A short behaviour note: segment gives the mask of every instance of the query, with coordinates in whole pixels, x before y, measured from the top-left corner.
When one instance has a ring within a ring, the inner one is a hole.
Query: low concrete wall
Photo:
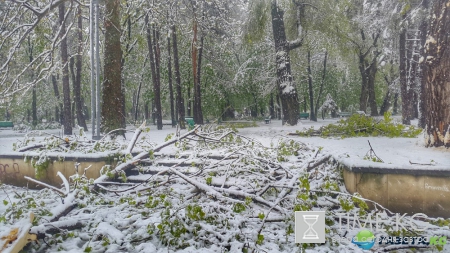
[[[431,217],[437,217],[450,218],[450,185],[450,168],[431,167],[433,166],[417,168],[385,168],[363,167],[348,166],[343,164],[343,176],[347,190],[352,194],[357,192],[363,197],[374,201],[394,212],[411,214],[416,213],[424,213]]]
[[[63,160],[56,156],[47,156],[51,160],[47,168],[43,173],[44,175],[37,180],[59,187],[62,183],[62,180],[56,175],[59,170],[69,181],[69,177],[76,174],[75,163],[80,163],[78,170],[78,174],[82,176],[84,169],[91,165],[90,169],[86,171],[86,176],[89,178],[96,178],[100,176],[100,169],[105,165],[111,165],[113,169],[116,164],[111,155],[107,154],[103,156],[98,156],[88,155],[81,157],[69,156],[65,156]],[[1,182],[17,186],[28,186],[30,188],[40,188],[40,187],[24,179],[24,175],[35,179],[35,169],[31,163],[31,158],[38,154],[30,154],[17,153],[13,154],[4,154],[0,155],[0,180]],[[27,157],[25,162],[25,156]]]

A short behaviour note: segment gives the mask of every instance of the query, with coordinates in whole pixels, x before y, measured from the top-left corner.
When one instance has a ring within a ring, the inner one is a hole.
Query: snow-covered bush
[[[389,112],[385,112],[383,120],[378,120],[372,117],[364,116],[366,115],[355,114],[347,119],[338,121],[336,124],[331,124],[321,127],[318,131],[312,128],[301,131],[297,131],[296,133],[301,136],[323,136],[321,137],[339,136],[343,138],[349,137],[366,136],[376,136],[399,137],[407,137],[412,138],[418,136],[422,131],[422,129],[412,126],[407,126],[394,122]]]

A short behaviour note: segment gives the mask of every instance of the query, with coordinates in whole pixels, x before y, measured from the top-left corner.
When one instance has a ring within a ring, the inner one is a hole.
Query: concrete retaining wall
[[[346,166],[344,164],[343,173],[346,188],[351,194],[358,192],[363,197],[377,202],[395,213],[406,213],[410,214],[419,213],[424,213],[431,217],[437,217],[450,218],[450,185],[450,171],[447,169],[428,167],[430,168],[412,169],[383,169],[358,167],[358,168]]]
[[[59,187],[62,183],[61,179],[56,175],[59,170],[69,181],[69,177],[76,173],[75,167],[75,163],[80,163],[78,174],[82,176],[84,169],[91,165],[90,169],[86,173],[86,177],[95,179],[100,176],[100,169],[105,165],[111,165],[113,169],[116,164],[111,155],[99,156],[94,157],[89,155],[85,157],[65,157],[63,160],[58,157],[49,156],[50,160],[49,164],[46,170],[44,170],[43,176],[37,180]],[[18,186],[28,186],[30,188],[39,188],[34,184],[24,179],[24,175],[36,179],[35,174],[35,169],[30,162],[33,155],[27,154],[27,161],[25,161],[25,154],[19,154],[0,155],[0,182]]]

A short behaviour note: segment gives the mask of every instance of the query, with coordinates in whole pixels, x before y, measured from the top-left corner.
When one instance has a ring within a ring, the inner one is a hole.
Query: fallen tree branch
[[[275,205],[270,202],[267,201],[261,197],[257,195],[235,190],[224,188],[214,187],[210,187],[219,192],[226,193],[230,195],[231,195],[243,198],[249,197],[250,198],[254,201],[259,203],[276,210],[284,214],[287,214],[287,210],[281,207]]]
[[[133,147],[134,149],[135,144],[137,141],[139,137],[142,132],[142,131],[145,127],[145,125],[146,121],[144,121],[139,128],[137,128],[132,138],[129,143],[127,148],[125,152],[125,154],[131,154]]]
[[[33,145],[26,146],[21,148],[16,151],[20,152],[23,152],[36,149],[44,147],[44,145],[42,144],[31,144]]]
[[[46,237],[46,234],[55,234],[59,233],[63,230],[71,230],[80,229],[85,225],[85,221],[78,219],[69,219],[71,220],[58,221],[47,223],[41,224],[37,226],[32,227],[29,232],[31,234],[36,234],[38,239],[42,239]]]
[[[68,193],[69,195],[70,190],[70,187],[68,182],[64,175],[59,171],[58,170],[57,174],[62,180],[65,187],[66,193],[65,191],[65,195],[66,197]]]
[[[211,187],[205,184],[199,182],[194,179],[190,178],[186,176],[180,172],[177,171],[172,168],[169,168],[170,171],[178,176],[183,179],[190,184],[196,187],[210,196],[221,200],[227,200],[234,203],[244,203],[241,201],[236,200],[228,198],[227,198],[218,192],[217,189],[223,189],[221,188]]]
[[[63,196],[66,196],[65,192],[62,191],[62,190],[50,185],[40,181],[34,179],[27,176],[24,176],[25,179],[32,182],[42,186],[50,189],[58,193]]]
[[[313,169],[326,162],[332,157],[329,153],[328,155],[321,156],[321,157],[314,161],[308,164],[306,171],[309,172]]]
[[[75,196],[77,195],[78,191],[76,188],[72,193],[70,193],[63,199],[62,200],[62,204],[55,207],[51,210],[52,216],[47,219],[53,222],[58,220],[62,217],[65,216],[71,211],[78,205],[75,200]]]
[[[130,161],[123,163],[119,165],[113,170],[110,172],[117,175],[119,172],[128,170],[135,167],[139,162],[140,160],[145,159],[149,157],[151,151],[155,152],[159,151],[165,147],[170,145],[194,133],[201,126],[197,126],[192,130],[177,138],[172,139],[153,148],[153,150],[148,151],[144,151],[140,153],[134,157]],[[101,175],[101,176],[97,178],[94,182],[94,186],[95,186],[99,183],[107,181],[110,178],[106,175]]]

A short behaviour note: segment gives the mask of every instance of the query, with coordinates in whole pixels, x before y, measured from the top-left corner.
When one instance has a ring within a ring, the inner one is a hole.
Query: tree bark
[[[419,74],[419,78],[421,82],[419,97],[420,97],[419,104],[420,117],[418,126],[422,128],[425,128],[426,124],[425,116],[424,112],[425,108],[426,93],[424,92],[425,90],[425,82],[424,75],[423,64],[419,64],[420,70]],[[420,52],[421,56],[425,55],[425,47],[424,47],[427,37],[427,33],[428,23],[427,16],[423,15],[426,17],[423,17],[419,27],[420,33],[420,46],[421,44]],[[430,7],[429,0],[423,0],[422,3],[422,7],[425,13],[428,14],[429,12]]]
[[[274,104],[273,92],[271,92],[270,97],[270,103],[269,108],[271,119],[275,119],[275,115]]]
[[[359,110],[362,111],[366,112],[367,108],[368,96],[368,77],[366,71],[367,60],[366,59],[362,57],[361,53],[360,52],[359,59],[359,69],[361,76],[362,80],[361,92],[360,97]]]
[[[83,114],[83,110],[81,100],[81,84],[82,62],[82,50],[83,38],[82,33],[83,35],[82,29],[83,31],[82,22],[82,10],[80,5],[78,8],[77,16],[78,32],[77,30],[78,43],[76,59],[76,73],[74,81],[73,79],[74,101],[75,99],[76,113],[77,121],[79,126],[83,127],[84,131],[88,131],[85,119]]]
[[[410,119],[412,118],[411,113],[411,103],[412,97],[408,86],[407,69],[407,62],[406,41],[407,29],[403,28],[400,33],[399,40],[399,62],[400,84],[401,88],[402,110],[402,123],[406,125],[410,125]],[[403,13],[402,18],[405,20],[407,13]]]
[[[311,59],[310,50],[308,50],[307,54],[307,58],[308,66],[307,64],[308,80],[308,89],[309,93],[310,109],[310,120],[315,121],[317,122],[317,118],[315,113],[316,111],[314,108],[314,103],[313,84],[311,68]]]
[[[67,40],[65,36],[66,30],[64,21],[65,11],[65,4],[63,3],[59,5],[59,22],[61,26],[60,33],[60,37],[65,37],[61,41],[60,49],[61,53],[62,75],[63,90],[63,94],[64,102],[63,100],[64,110],[64,135],[72,135],[72,119],[71,110],[70,87],[69,78],[68,61]]]
[[[160,72],[161,58],[159,41],[160,41],[159,35],[159,31],[158,29],[154,27],[153,30],[153,43],[155,59],[156,75],[156,80],[157,82],[155,87],[154,85],[154,96],[155,110],[156,108],[155,115],[157,124],[157,128],[158,130],[162,130],[163,126],[162,121],[162,116],[161,95],[161,81]]]
[[[150,117],[149,112],[149,107],[148,102],[144,104],[144,116],[147,121]]]
[[[59,105],[55,106],[55,121],[59,122],[59,123],[63,124],[63,105],[61,101],[60,96],[57,80],[55,76],[55,75],[52,74],[51,77],[53,87],[55,96],[58,102],[58,104]]]
[[[380,115],[384,115],[385,112],[387,112],[390,106],[391,93],[389,89],[388,89],[384,97],[383,103],[380,109]]]
[[[142,83],[141,79],[139,83],[138,90],[136,96],[135,106],[134,111],[135,115],[134,113],[134,119],[135,123],[137,123],[138,117],[138,112],[140,95],[141,91]]]
[[[371,116],[378,116],[378,110],[376,100],[375,88],[375,84],[376,74],[378,70],[377,63],[377,58],[376,56],[373,60],[371,65],[369,69],[368,89],[368,91],[369,104],[371,111]]]
[[[281,113],[281,109],[280,105],[281,105],[280,101],[280,97],[279,92],[277,92],[276,96],[277,106],[278,104],[277,111],[277,119],[280,120],[282,119]]]
[[[203,49],[204,38],[205,37],[201,36],[200,41],[200,47],[198,50],[198,62],[196,72],[196,78],[193,79],[196,80],[194,88],[194,106],[193,111],[194,115],[194,122],[197,124],[203,124],[203,117],[201,101],[201,65]]]
[[[322,81],[320,86],[319,93],[316,100],[315,109],[315,115],[317,120],[318,109],[319,107],[319,103],[323,92],[323,89],[325,82],[326,75],[327,65],[328,52],[326,50],[325,53],[323,64],[323,68]],[[324,114],[322,112],[322,118],[324,118]]]
[[[174,67],[176,84],[177,96],[176,100],[178,113],[178,122],[180,126],[181,129],[185,129],[185,113],[184,102],[182,96],[181,82],[178,52],[177,39],[176,30],[176,26],[174,25],[173,24],[171,28],[172,30],[173,51],[174,57]]]
[[[272,25],[273,37],[275,42],[277,83],[281,100],[283,113],[283,124],[297,125],[299,115],[297,90],[291,72],[289,52],[289,44],[286,37],[284,22],[283,17],[284,13],[277,5],[276,0],[272,0],[271,9]]]
[[[398,114],[398,99],[399,95],[397,91],[394,95],[393,111],[393,114],[396,115]]]
[[[122,77],[121,73],[122,69],[122,52],[120,40],[121,36],[120,9],[120,0],[106,0],[106,6],[104,23],[105,27],[105,38],[104,61],[104,76],[102,92],[101,121],[101,128],[103,132],[109,132],[109,131],[125,127],[125,104],[122,83]],[[117,135],[124,135],[124,131],[117,131]]]
[[[359,68],[362,79],[362,85],[360,99],[360,110],[366,112],[367,108],[367,104],[369,104],[371,111],[371,116],[378,116],[378,112],[377,108],[375,92],[375,82],[377,70],[378,70],[377,66],[377,62],[378,56],[382,53],[377,51],[370,62],[367,58],[369,54],[364,54],[360,51],[359,58]]]
[[[156,46],[154,45],[156,42],[156,38],[153,38],[152,39],[152,33],[150,29],[149,18],[146,14],[145,18],[147,41],[149,52],[150,63],[151,69],[153,86],[153,90],[154,96],[152,104],[152,117],[154,122],[157,121],[157,126],[158,130],[162,130],[161,102],[160,101],[160,91],[157,70],[157,63],[158,59]],[[153,37],[156,35],[156,31],[153,29]],[[159,107],[157,106],[159,102]]]
[[[168,75],[169,91],[170,107],[171,113],[171,117],[172,127],[175,127],[176,125],[175,113],[174,108],[174,100],[173,87],[172,72],[171,53],[171,48],[170,37],[167,37],[167,41],[168,45],[167,49],[168,51],[168,61],[167,66],[168,64]]]
[[[32,92],[32,103],[31,107],[32,117],[32,126],[35,127],[36,127],[38,123],[37,112],[37,100],[36,85],[33,85]],[[33,50],[34,46],[32,44],[29,35],[28,38],[28,47],[29,61],[30,63],[33,62]],[[32,81],[34,77],[34,73],[32,69],[31,69],[30,74],[30,78]]]
[[[450,0],[438,0],[434,1],[433,14],[430,21],[430,27],[427,38],[422,62],[423,66],[424,89],[422,92],[426,92],[423,111],[426,125],[425,142],[426,146],[432,146],[436,147],[443,146],[450,147],[450,81],[448,77],[448,71],[450,68],[450,39],[448,32],[450,29]]]

